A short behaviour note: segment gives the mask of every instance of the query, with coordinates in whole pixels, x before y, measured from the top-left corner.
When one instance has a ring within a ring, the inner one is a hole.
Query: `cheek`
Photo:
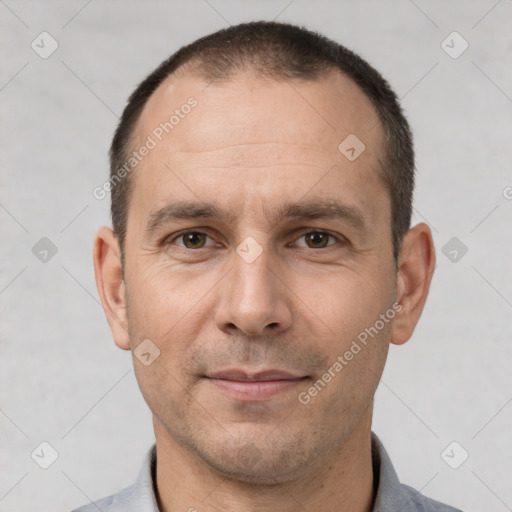
[[[346,270],[325,282],[317,282],[313,289],[305,280],[303,284],[304,302],[309,308],[304,309],[304,315],[311,320],[310,332],[319,334],[311,337],[311,341],[317,340],[317,347],[327,356],[328,366],[322,377],[328,381],[326,393],[322,392],[322,397],[318,402],[338,409],[340,414],[359,409],[369,402],[375,391],[384,367],[388,350],[393,314],[386,318],[387,322],[381,320],[381,315],[390,312],[392,297],[389,291],[392,284],[382,282],[382,276],[350,272]]]
[[[382,284],[382,276],[356,272],[348,269],[344,269],[337,272],[333,271],[329,276],[317,276],[313,287],[310,279],[304,276],[296,282],[295,292],[304,305],[300,308],[305,316],[311,319],[312,325],[316,325],[316,332],[322,325],[327,337],[338,339],[342,342],[357,336],[362,330],[373,325],[382,313],[391,306],[390,300],[392,296],[389,292],[389,285]]]
[[[165,351],[162,351],[161,356],[149,366],[145,366],[138,361],[134,361],[134,367],[136,379],[141,393],[148,407],[154,416],[165,424],[179,424],[178,418],[184,418],[187,412],[188,401],[191,397],[185,392],[186,386],[179,379],[170,367],[171,361],[167,359]]]
[[[210,286],[206,274],[202,280],[193,279],[169,266],[161,267],[153,265],[149,268],[137,267],[133,273],[134,279],[130,280],[130,294],[133,298],[133,306],[130,311],[131,320],[150,337],[151,335],[159,339],[164,334],[183,327],[183,321],[199,307],[202,298]]]
[[[172,400],[173,396],[181,395],[184,389],[191,384],[190,377],[184,374],[183,362],[188,352],[204,327],[206,319],[211,317],[205,309],[209,303],[205,293],[214,286],[206,274],[196,279],[191,279],[169,267],[159,268],[154,266],[150,269],[141,269],[131,274],[137,278],[129,282],[130,309],[127,313],[131,343],[134,349],[142,340],[149,339],[159,348],[159,356],[151,366],[145,367],[137,360],[133,361],[138,368],[137,377],[143,387],[157,400],[162,387],[166,388],[170,394],[166,400]]]
[[[337,418],[342,417],[356,419],[369,405],[374,395],[384,368],[389,346],[390,324],[386,324],[380,329],[375,329],[375,321],[366,323],[366,327],[352,326],[352,333],[341,333],[331,342],[324,345],[325,350],[328,354],[328,364],[323,373],[318,376],[306,393],[316,396],[318,407],[323,408],[327,417]],[[338,414],[331,414],[334,409]]]

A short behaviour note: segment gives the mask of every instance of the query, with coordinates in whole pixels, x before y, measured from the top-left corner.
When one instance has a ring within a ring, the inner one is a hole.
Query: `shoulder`
[[[80,507],[71,512],[158,512],[158,507],[154,490],[154,478],[156,466],[156,447],[154,443],[147,453],[140,468],[138,476],[135,482],[117,493]]]
[[[401,483],[401,493],[405,502],[403,506],[402,512],[463,512],[460,510],[427,497],[421,494],[411,487]]]
[[[427,497],[408,485],[401,483],[390,459],[383,445],[377,436],[372,431],[372,458],[374,474],[377,490],[373,512],[389,512],[393,511],[408,512],[462,512],[460,510]]]
[[[72,512],[98,512],[99,509],[103,512],[126,512],[131,510],[130,502],[133,495],[133,484],[117,493],[101,499],[73,510]]]

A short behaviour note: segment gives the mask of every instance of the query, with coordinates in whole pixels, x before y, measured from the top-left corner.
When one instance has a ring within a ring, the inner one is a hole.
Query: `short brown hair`
[[[148,99],[162,82],[171,74],[186,64],[199,63],[202,77],[207,81],[227,80],[241,70],[252,69],[262,76],[277,80],[316,80],[330,70],[337,69],[350,78],[362,90],[372,103],[377,112],[385,134],[385,158],[380,172],[391,198],[391,206],[393,253],[396,265],[403,237],[410,227],[414,185],[414,151],[411,131],[396,96],[385,79],[363,59],[343,46],[313,31],[289,24],[266,21],[258,21],[235,25],[203,37],[181,48],[166,60],[140,83],[129,98],[114,136],[110,150],[111,202],[111,213],[114,233],[119,242],[124,269],[124,245],[126,233],[128,208],[132,180],[129,175],[119,180],[117,174],[129,157],[135,126]]]

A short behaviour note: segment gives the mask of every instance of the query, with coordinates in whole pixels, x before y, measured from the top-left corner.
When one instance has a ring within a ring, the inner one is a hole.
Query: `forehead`
[[[329,150],[336,149],[340,141],[351,132],[370,143],[370,138],[380,139],[381,127],[377,114],[371,102],[355,83],[340,72],[332,70],[319,80],[275,80],[262,78],[254,71],[248,70],[222,81],[205,83],[191,67],[189,72],[181,72],[164,80],[148,100],[142,112],[135,131],[139,140],[151,133],[163,122],[169,121],[170,117],[193,97],[198,101],[187,123],[177,123],[166,138],[179,151],[215,148],[216,143],[230,137],[240,143],[263,141],[268,133],[274,141],[296,143],[299,137],[305,144],[311,143]],[[193,124],[193,130],[182,128]]]
[[[364,186],[380,184],[378,170],[383,159],[382,130],[376,111],[370,101],[352,81],[335,70],[316,81],[265,80],[248,70],[223,82],[205,83],[197,74],[189,73],[168,77],[149,99],[138,121],[135,133],[139,145],[151,138],[154,146],[139,164],[133,176],[132,199],[145,209],[146,216],[151,207],[171,201],[185,195],[203,197],[209,192],[218,199],[222,189],[224,202],[240,203],[241,199],[258,195],[260,205],[280,199],[288,193],[287,202],[291,202],[316,186],[316,192],[332,191],[335,186],[365,207],[376,209],[375,199],[362,193]],[[364,150],[357,159],[351,160],[339,148],[349,149],[347,139],[357,152]]]

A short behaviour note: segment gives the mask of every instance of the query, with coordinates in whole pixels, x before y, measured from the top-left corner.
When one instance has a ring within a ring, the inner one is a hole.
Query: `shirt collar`
[[[377,436],[372,431],[372,462],[374,477],[374,484],[377,490],[373,507],[371,512],[386,512],[392,510],[402,510],[411,499],[409,495],[405,493],[390,459],[383,445]]]

